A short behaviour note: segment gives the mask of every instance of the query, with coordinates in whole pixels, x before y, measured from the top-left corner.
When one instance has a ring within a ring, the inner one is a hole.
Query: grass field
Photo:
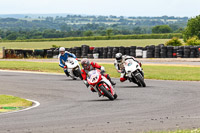
[[[156,65],[143,65],[143,67],[145,75],[145,79],[152,79],[167,80],[171,80],[190,81],[200,81],[200,67],[196,66],[197,67],[191,66],[174,66]],[[21,62],[13,61],[0,61],[0,69],[22,70],[33,71],[46,72],[59,73],[63,73],[63,71],[58,65],[58,63],[50,63],[44,62],[46,63],[40,62],[29,62],[19,61]],[[102,65],[106,68],[107,74],[108,72],[111,76],[112,77],[116,77],[117,79],[120,75],[115,69],[113,64],[99,64]]]
[[[183,130],[169,131],[158,131],[156,132],[157,131],[146,132],[149,133],[200,133],[200,129],[194,129],[190,130]]]
[[[4,95],[0,95],[0,112],[5,112],[10,111],[15,107],[21,107],[25,108],[23,107],[28,107],[32,105],[32,102],[26,100],[21,98],[12,96]],[[6,109],[7,108],[9,109]]]
[[[47,49],[52,47],[52,45],[62,46],[67,48],[68,47],[80,46],[84,44],[91,46],[101,47],[108,46],[142,46],[153,45],[157,45],[163,43],[164,43],[170,39],[133,39],[131,40],[105,40],[87,41],[61,41],[43,42],[0,42],[0,47],[6,47],[6,49]]]

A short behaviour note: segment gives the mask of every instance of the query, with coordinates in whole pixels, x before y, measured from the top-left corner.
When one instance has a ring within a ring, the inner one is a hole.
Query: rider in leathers
[[[82,77],[84,81],[84,84],[88,87],[89,85],[87,81],[87,77],[88,73],[92,70],[98,69],[102,71],[103,72],[105,72],[105,68],[102,66],[101,66],[98,64],[94,62],[90,62],[87,58],[85,58],[81,60],[81,64],[83,68],[81,71]],[[110,76],[107,74],[103,73],[104,76],[110,81],[112,85],[113,85],[117,84],[115,82],[111,80]],[[94,92],[95,92],[94,88],[91,88],[91,91]]]
[[[64,47],[60,47],[59,49],[59,53],[60,53],[58,57],[59,61],[59,65],[62,69],[63,68],[64,71],[68,78],[69,75],[70,77],[68,70],[67,71],[67,66],[65,66],[64,62],[66,62],[68,58],[68,56],[70,56],[76,59],[78,58],[74,55],[75,54],[69,53],[67,50],[66,52]]]
[[[117,53],[115,56],[116,59],[115,60],[114,65],[118,72],[121,73],[120,80],[122,82],[126,81],[127,79],[125,71],[124,64],[127,59],[132,59],[138,63],[139,63],[140,67],[141,65],[141,63],[134,58],[134,57],[126,55],[122,55],[121,53]]]

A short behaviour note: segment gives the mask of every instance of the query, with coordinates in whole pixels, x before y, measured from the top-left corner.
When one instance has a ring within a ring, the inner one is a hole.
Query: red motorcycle
[[[99,95],[100,96],[104,96],[110,99],[111,100],[113,100],[117,98],[117,95],[114,89],[114,88],[108,79],[104,76],[103,75],[100,70],[96,69],[97,70],[93,70],[88,73],[87,81],[90,86],[91,87],[95,89],[95,90]]]

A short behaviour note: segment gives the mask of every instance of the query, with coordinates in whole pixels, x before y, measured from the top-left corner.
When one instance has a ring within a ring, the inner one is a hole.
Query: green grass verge
[[[200,81],[200,67],[196,66],[177,66],[159,65],[143,65],[144,72],[145,74],[145,78],[148,79],[168,80],[172,80],[189,81]],[[22,70],[33,71],[46,72],[59,73],[63,73],[63,71],[58,65],[58,63],[38,62],[33,62],[15,61],[0,61],[0,69]],[[117,79],[120,75],[116,70],[113,64],[99,64],[102,65],[106,68],[107,74],[108,72],[111,76],[112,77],[116,77]]]
[[[84,44],[91,46],[99,47],[114,46],[143,46],[152,45],[156,45],[167,42],[170,39],[133,39],[131,40],[105,40],[87,41],[59,41],[41,42],[0,42],[0,47],[6,47],[6,49],[47,49],[52,47],[52,45],[62,46],[67,48],[71,47],[80,46]]]
[[[169,131],[153,131],[147,133],[200,133],[200,129],[194,129],[190,130],[183,130]]]
[[[21,98],[12,96],[4,95],[0,95],[0,112],[7,112],[13,110],[15,110],[28,107],[32,105],[32,102],[26,100]]]

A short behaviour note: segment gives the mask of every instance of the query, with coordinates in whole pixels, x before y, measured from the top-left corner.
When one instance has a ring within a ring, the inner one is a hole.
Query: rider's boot
[[[116,83],[115,82],[111,80],[110,76],[107,74],[107,78],[111,83],[112,85],[116,85]]]
[[[97,91],[93,88],[91,88],[92,93],[93,92],[95,92]]]
[[[70,76],[68,71],[66,70],[64,70],[65,73],[68,78]]]

